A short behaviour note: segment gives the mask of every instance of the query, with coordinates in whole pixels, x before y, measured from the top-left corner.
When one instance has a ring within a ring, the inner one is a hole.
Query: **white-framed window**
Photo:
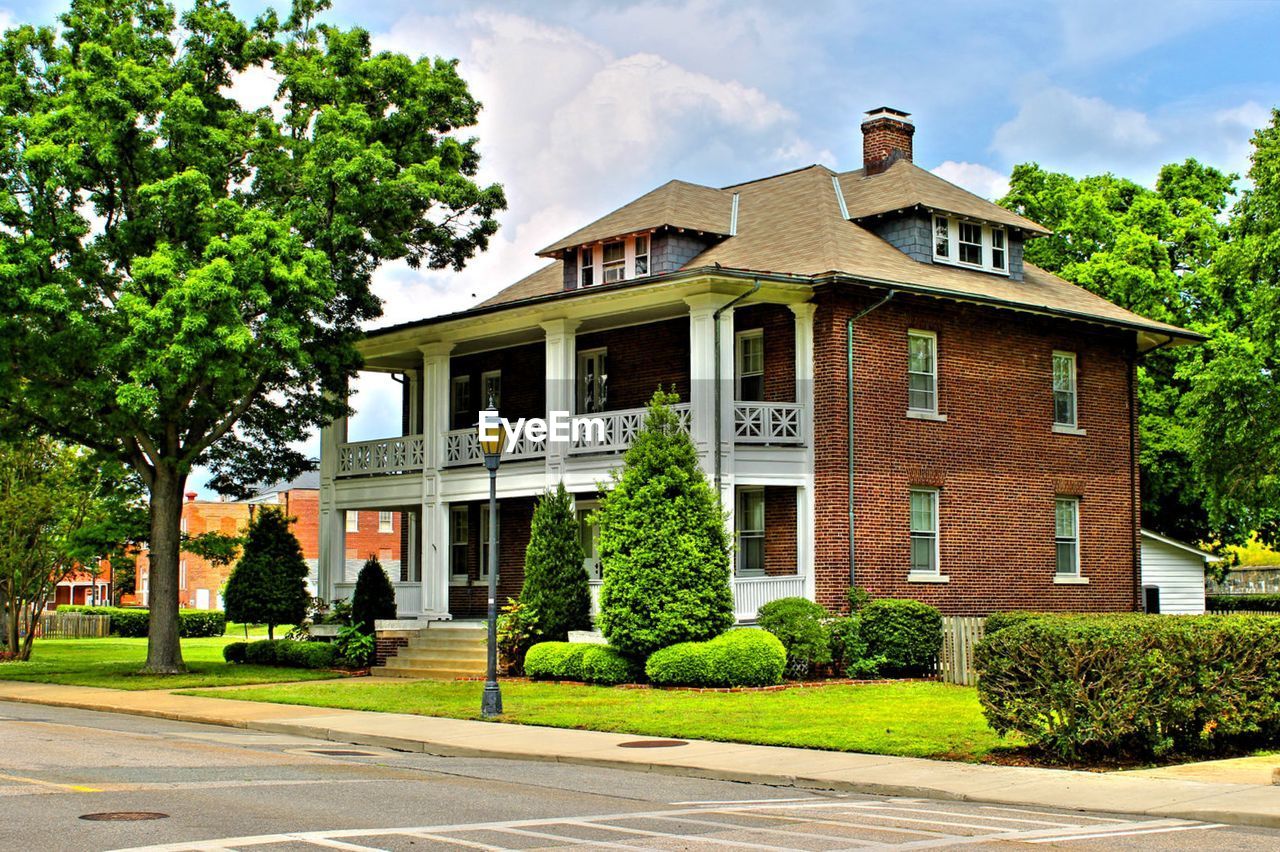
[[[1072,497],[1060,497],[1055,499],[1055,525],[1056,573],[1060,576],[1078,576],[1080,572],[1079,545],[1079,499]]]
[[[449,512],[450,570],[451,575],[456,578],[464,578],[468,575],[469,523],[469,507],[465,505],[452,505]]]
[[[481,377],[481,386],[482,398],[480,402],[486,407],[491,405],[496,409],[501,409],[501,370],[491,370],[483,373]]]
[[[480,509],[480,577],[481,581],[487,581],[489,576],[489,538],[490,522],[494,524],[494,531],[500,542],[500,523],[501,511],[499,506],[494,517],[491,519],[488,504],[483,504]]]
[[[1007,231],[1004,227],[935,214],[933,222],[934,262],[955,264],[1007,274],[1008,260]]]
[[[589,518],[599,505],[593,501],[577,501],[575,505],[575,512],[578,524],[579,540],[584,552],[583,567],[588,576],[589,580],[602,580],[602,569],[599,552],[599,544],[600,530],[598,525],[590,522]]]
[[[614,283],[626,279],[626,244],[622,241],[605,243],[602,248],[602,282],[607,283]]]
[[[634,273],[635,277],[643,277],[649,275],[649,251],[650,239],[648,235],[643,235],[635,237],[634,244]]]
[[[607,350],[602,348],[578,352],[578,386],[577,413],[582,414],[604,412],[607,401]]]
[[[187,533],[188,529],[188,518],[184,516],[180,518],[180,529],[181,533]]]
[[[458,429],[470,427],[477,411],[473,406],[470,375],[453,377],[451,385],[451,409],[453,428]]]
[[[393,512],[387,511],[379,511],[378,529],[379,533],[392,533],[394,529]]]
[[[347,510],[345,513],[345,531],[350,533],[359,531],[359,512],[356,510]]]
[[[584,288],[593,286],[595,282],[594,279],[594,255],[592,247],[582,247],[579,252],[580,270],[579,286]]]
[[[1077,363],[1076,354],[1071,352],[1055,351],[1052,356],[1054,424],[1069,427],[1077,427]]]
[[[938,516],[939,492],[937,488],[911,488],[910,496],[910,574],[939,574],[939,520]]]
[[[937,414],[937,337],[935,332],[916,330],[908,330],[908,411]]]
[[[736,573],[740,576],[763,576],[765,572],[765,500],[763,488],[740,488],[738,492],[737,509],[735,516],[738,549],[736,567]]]
[[[181,590],[187,590],[187,563],[185,559],[180,561],[180,569],[179,586]]]
[[[740,401],[764,401],[764,351],[763,330],[757,330],[738,332],[736,351],[736,399]]]

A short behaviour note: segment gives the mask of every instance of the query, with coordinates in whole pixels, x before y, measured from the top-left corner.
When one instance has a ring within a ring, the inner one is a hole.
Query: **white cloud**
[[[948,160],[931,170],[934,174],[971,192],[993,201],[1007,194],[1009,187],[1009,176],[981,164]]]

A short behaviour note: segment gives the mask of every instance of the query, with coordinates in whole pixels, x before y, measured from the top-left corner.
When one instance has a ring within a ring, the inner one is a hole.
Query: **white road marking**
[[[830,801],[827,797],[805,797],[801,798],[776,798],[745,800],[702,800],[680,801],[669,803],[675,806],[720,805],[740,805],[761,804]]]
[[[981,809],[1015,813],[1031,814],[1038,815],[1070,818],[1112,823],[1122,823],[1126,820],[1073,813],[1067,814],[1060,812],[1053,812],[1004,806],[981,805]]]
[[[792,816],[773,814],[765,814],[752,812],[748,814],[753,818],[795,821],[802,821],[810,823],[830,825],[848,828],[857,828],[881,832],[902,834],[921,835],[928,837],[937,837],[945,833],[941,832],[901,827],[895,827],[854,823],[838,820],[807,816]],[[725,811],[718,809],[710,812],[717,813],[748,813],[742,811]]]
[[[653,837],[666,838],[685,837],[668,832],[659,832],[613,825],[607,823],[584,820],[560,820],[561,824],[595,828]],[[766,844],[759,844],[742,841],[734,841],[698,835],[690,838],[703,842],[740,848],[747,848],[771,850],[787,850],[787,852],[806,852],[798,848]],[[641,817],[646,819],[653,818],[666,818],[661,815],[654,814]]]
[[[518,835],[552,840],[564,845],[581,846],[590,844],[592,846],[597,847],[632,850],[636,850],[636,847],[621,843],[599,840],[589,840],[546,832],[541,832],[527,829],[509,828],[499,830],[503,832]]]
[[[507,847],[498,846],[444,835],[423,832],[421,833],[410,833],[406,836],[431,840],[443,843],[463,846],[469,848],[488,850],[492,852],[510,852]]]
[[[775,829],[758,826],[753,827],[693,818],[688,816],[660,816],[652,818],[654,819],[684,822],[716,827],[722,830],[729,831],[759,832],[820,839],[831,841],[845,839],[836,837],[830,834],[822,834],[814,832],[792,831],[780,828]],[[860,846],[879,846],[883,844],[867,842],[856,844]],[[751,816],[749,813],[741,815]]]
[[[951,816],[965,816],[965,814],[955,811],[912,807],[906,808],[883,805],[856,803],[850,804],[860,810],[905,810],[911,813],[944,815]],[[1064,827],[1077,827],[1071,823],[1044,820],[993,816],[979,816],[980,819]]]
[[[1186,825],[1141,829],[1128,831],[1124,830],[1067,836],[1027,840],[1030,843],[1063,842],[1104,838],[1153,834],[1194,830],[1211,830],[1227,827],[1222,824],[1192,824]]]
[[[380,847],[372,847],[335,840],[311,833],[293,835],[293,837],[307,843],[328,848],[347,850],[354,852],[388,852]]]

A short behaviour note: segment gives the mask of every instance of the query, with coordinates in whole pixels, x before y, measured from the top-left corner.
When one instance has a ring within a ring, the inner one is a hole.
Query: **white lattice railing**
[[[407,582],[393,581],[398,618],[420,615],[423,611],[422,602],[422,586],[420,582]],[[356,583],[352,582],[335,582],[334,587],[333,599],[350,601],[353,596]]]
[[[424,465],[424,441],[422,435],[408,435],[399,437],[344,444],[339,448],[338,477],[374,474],[383,474],[422,470]]]
[[[461,466],[482,463],[483,455],[479,445],[478,430],[473,428],[453,430],[446,433],[445,452],[445,466]],[[545,440],[535,442],[529,439],[527,433],[522,432],[514,448],[510,451],[504,452],[502,457],[504,461],[518,460],[542,457],[545,453]]]
[[[643,425],[647,408],[635,408],[580,415],[584,419],[600,419],[603,424],[603,441],[596,428],[580,428],[571,441],[569,453],[576,454],[623,451],[630,447]],[[681,427],[687,432],[690,428],[690,412],[688,403],[672,406],[680,419]]]
[[[754,620],[760,607],[772,601],[788,597],[804,596],[804,577],[797,575],[786,576],[740,577],[732,579],[735,619],[740,622]],[[589,580],[589,587],[591,602],[591,615],[593,619],[599,615],[601,580]]]
[[[734,403],[734,439],[736,443],[785,444],[802,444],[804,440],[804,407],[798,403],[763,402],[745,402],[739,401]]]

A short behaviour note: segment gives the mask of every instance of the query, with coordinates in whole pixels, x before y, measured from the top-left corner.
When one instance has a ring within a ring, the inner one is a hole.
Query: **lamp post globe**
[[[487,633],[487,665],[481,712],[483,718],[492,718],[502,714],[502,697],[497,681],[497,647],[496,624],[497,565],[498,561],[496,479],[502,451],[506,438],[494,401],[491,397],[485,410],[481,411],[478,439],[489,477],[488,582]]]

